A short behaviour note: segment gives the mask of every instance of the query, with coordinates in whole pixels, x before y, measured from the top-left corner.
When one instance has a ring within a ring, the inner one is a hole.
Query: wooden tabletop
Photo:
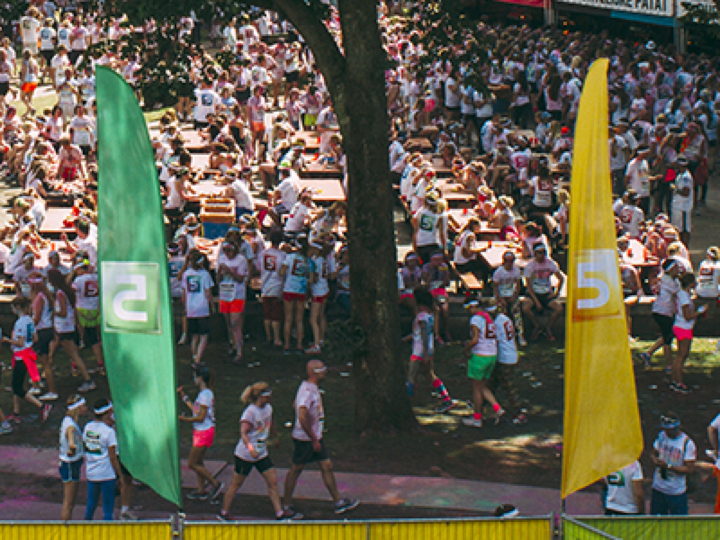
[[[322,164],[317,161],[310,161],[300,173],[301,178],[317,179],[318,178],[328,178],[341,179],[343,176],[343,172],[342,168],[334,164],[332,165]]]
[[[473,217],[478,217],[477,213],[472,209],[466,209],[455,208],[448,210],[449,216],[459,228],[464,227],[467,222]],[[495,240],[499,239],[500,229],[492,227],[489,227],[487,220],[480,219],[481,227],[478,237],[483,240]]]
[[[529,263],[530,259],[521,259],[522,250],[522,246],[521,242],[515,242],[513,248],[510,241],[488,241],[486,242],[478,242],[479,247],[487,247],[489,248],[479,254],[490,267],[494,269],[498,268],[502,263],[502,257],[505,252],[509,250],[514,250],[516,257],[516,266],[523,268]]]
[[[72,215],[72,208],[66,207],[55,208],[51,207],[46,210],[45,218],[39,230],[40,235],[46,238],[54,238],[59,239],[62,233],[74,233],[74,227],[66,227],[63,225],[63,221]]]
[[[405,144],[408,145],[418,146],[423,153],[431,152],[434,150],[433,145],[428,138],[422,137],[415,137],[413,138],[408,138]]]
[[[312,199],[317,202],[328,202],[345,201],[345,195],[342,184],[339,180],[332,179],[312,178],[301,178],[300,183],[303,189],[310,188],[316,191]]]
[[[475,193],[466,190],[462,184],[456,182],[451,179],[446,179],[440,178],[435,183],[435,188],[439,190],[443,198],[446,199],[451,207],[456,207],[461,203],[471,203],[476,201],[476,197]]]
[[[225,193],[228,187],[227,185],[215,183],[215,180],[205,180],[191,186],[195,194],[188,194],[188,200],[192,202],[196,202],[203,198],[220,196]]]
[[[291,138],[291,140],[301,140],[305,142],[305,151],[309,153],[316,153],[319,151],[320,143],[320,133],[316,131],[297,131]]]

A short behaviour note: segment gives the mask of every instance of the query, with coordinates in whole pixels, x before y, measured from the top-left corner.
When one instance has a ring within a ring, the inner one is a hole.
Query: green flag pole
[[[154,156],[145,120],[133,91],[119,74],[106,67],[98,66],[96,73],[98,118],[98,163],[99,167],[98,218],[99,275],[101,288],[102,334],[107,371],[117,424],[119,458],[131,474],[170,501],[181,507],[181,479],[180,475],[173,328],[162,206]]]

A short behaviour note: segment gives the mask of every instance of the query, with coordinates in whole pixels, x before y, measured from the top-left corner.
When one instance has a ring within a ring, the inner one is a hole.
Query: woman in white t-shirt
[[[272,392],[267,382],[258,382],[247,387],[241,395],[241,402],[247,406],[240,419],[240,438],[235,450],[235,470],[233,478],[224,495],[223,507],[219,514],[219,518],[225,521],[234,521],[230,509],[236,493],[255,467],[267,482],[268,492],[277,519],[284,518],[284,512],[281,505],[275,469],[267,450],[268,439],[271,435],[279,443],[276,427],[273,417],[273,409],[271,403]]]
[[[84,448],[82,440],[82,431],[79,425],[79,418],[87,413],[86,400],[81,396],[76,394],[67,399],[67,411],[60,428],[59,461],[60,459],[59,472],[63,485],[63,504],[60,519],[65,522],[71,519],[75,503],[84,459]]]
[[[219,295],[219,310],[224,316],[230,343],[230,349],[229,353],[234,355],[233,363],[239,364],[242,360],[244,309],[246,297],[246,287],[249,270],[248,261],[239,251],[237,244],[225,240],[222,245],[217,261],[217,272]]]
[[[310,290],[311,294],[310,321],[314,339],[313,345],[304,352],[308,354],[320,354],[324,342],[324,338],[327,322],[325,310],[326,302],[329,291],[329,280],[332,272],[331,265],[332,258],[328,256],[330,251],[329,247],[318,240],[311,243],[308,256],[310,264]]]
[[[215,421],[214,394],[212,390],[214,379],[214,374],[208,367],[199,366],[195,369],[192,380],[200,391],[194,403],[184,392],[183,387],[178,388],[178,392],[182,400],[192,412],[191,416],[179,415],[179,421],[193,423],[193,437],[192,448],[188,460],[188,467],[197,474],[198,489],[187,496],[189,500],[213,500],[217,499],[224,485],[213,476],[204,465],[204,457],[207,450],[212,446],[215,436]],[[213,487],[210,493],[206,492],[206,482]]]
[[[713,246],[706,251],[707,258],[701,262],[698,271],[698,283],[696,288],[696,292],[698,296],[707,302],[718,299],[720,292],[719,283],[720,285],[720,248]]]
[[[284,354],[290,354],[290,343],[293,326],[295,323],[298,353],[304,353],[303,345],[305,302],[308,290],[308,284],[310,273],[310,263],[308,257],[308,245],[306,235],[300,234],[295,241],[296,251],[287,255],[284,260],[279,272],[284,279],[283,294],[285,319],[284,334]]]
[[[191,348],[193,360],[200,364],[206,347],[210,330],[210,318],[212,302],[212,293],[213,281],[207,269],[207,257],[197,249],[193,248],[187,258],[189,267],[182,273],[183,298],[188,324],[188,333],[191,337]]]
[[[693,302],[692,293],[696,283],[695,275],[690,271],[679,278],[680,288],[677,294],[675,319],[673,328],[673,332],[678,342],[676,354],[672,365],[670,389],[679,393],[687,394],[692,390],[682,382],[684,364],[690,352],[693,338],[693,329],[697,318],[707,311],[707,306],[702,306],[696,309]]]

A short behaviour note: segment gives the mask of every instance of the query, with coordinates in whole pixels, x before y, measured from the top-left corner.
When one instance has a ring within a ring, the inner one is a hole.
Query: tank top
[[[75,315],[73,306],[71,304],[70,300],[63,291],[59,290],[58,289],[55,304],[55,310],[58,311],[60,307],[59,299],[62,294],[66,299],[66,316],[62,318],[59,314],[55,313],[54,320],[54,328],[59,333],[68,333],[76,330],[75,321]]]
[[[60,434],[59,438],[60,442],[59,449],[59,457],[61,462],[72,463],[82,459],[84,451],[82,439],[82,431],[74,420],[69,416],[65,416],[60,427]],[[70,426],[74,427],[76,433],[75,438],[77,447],[73,456],[68,456],[69,446],[69,441],[67,435],[67,431]]]
[[[462,233],[457,241],[455,246],[454,255],[453,259],[456,264],[465,264],[471,261],[476,259],[476,255],[474,254],[469,258],[465,257],[462,252],[464,246],[468,243],[468,239],[472,238],[469,248],[472,249],[474,242],[474,234],[471,230],[467,230]]]
[[[44,301],[42,312],[38,321],[36,328],[37,331],[53,328],[53,314],[52,305],[50,301],[45,294],[41,292],[36,296],[35,302],[42,298]],[[35,309],[35,303],[32,308]]]

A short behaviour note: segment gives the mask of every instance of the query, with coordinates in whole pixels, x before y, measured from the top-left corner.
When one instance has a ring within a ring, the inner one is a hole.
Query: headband
[[[265,396],[265,397],[273,395],[272,394],[272,390],[269,388],[267,388],[261,392],[260,395],[261,396]]]
[[[113,408],[113,404],[110,401],[107,405],[98,409],[94,409],[94,413],[97,415],[101,415],[107,412]]]
[[[77,409],[86,404],[86,401],[84,397],[82,398],[76,402],[68,406],[67,409],[68,411],[72,411]]]

